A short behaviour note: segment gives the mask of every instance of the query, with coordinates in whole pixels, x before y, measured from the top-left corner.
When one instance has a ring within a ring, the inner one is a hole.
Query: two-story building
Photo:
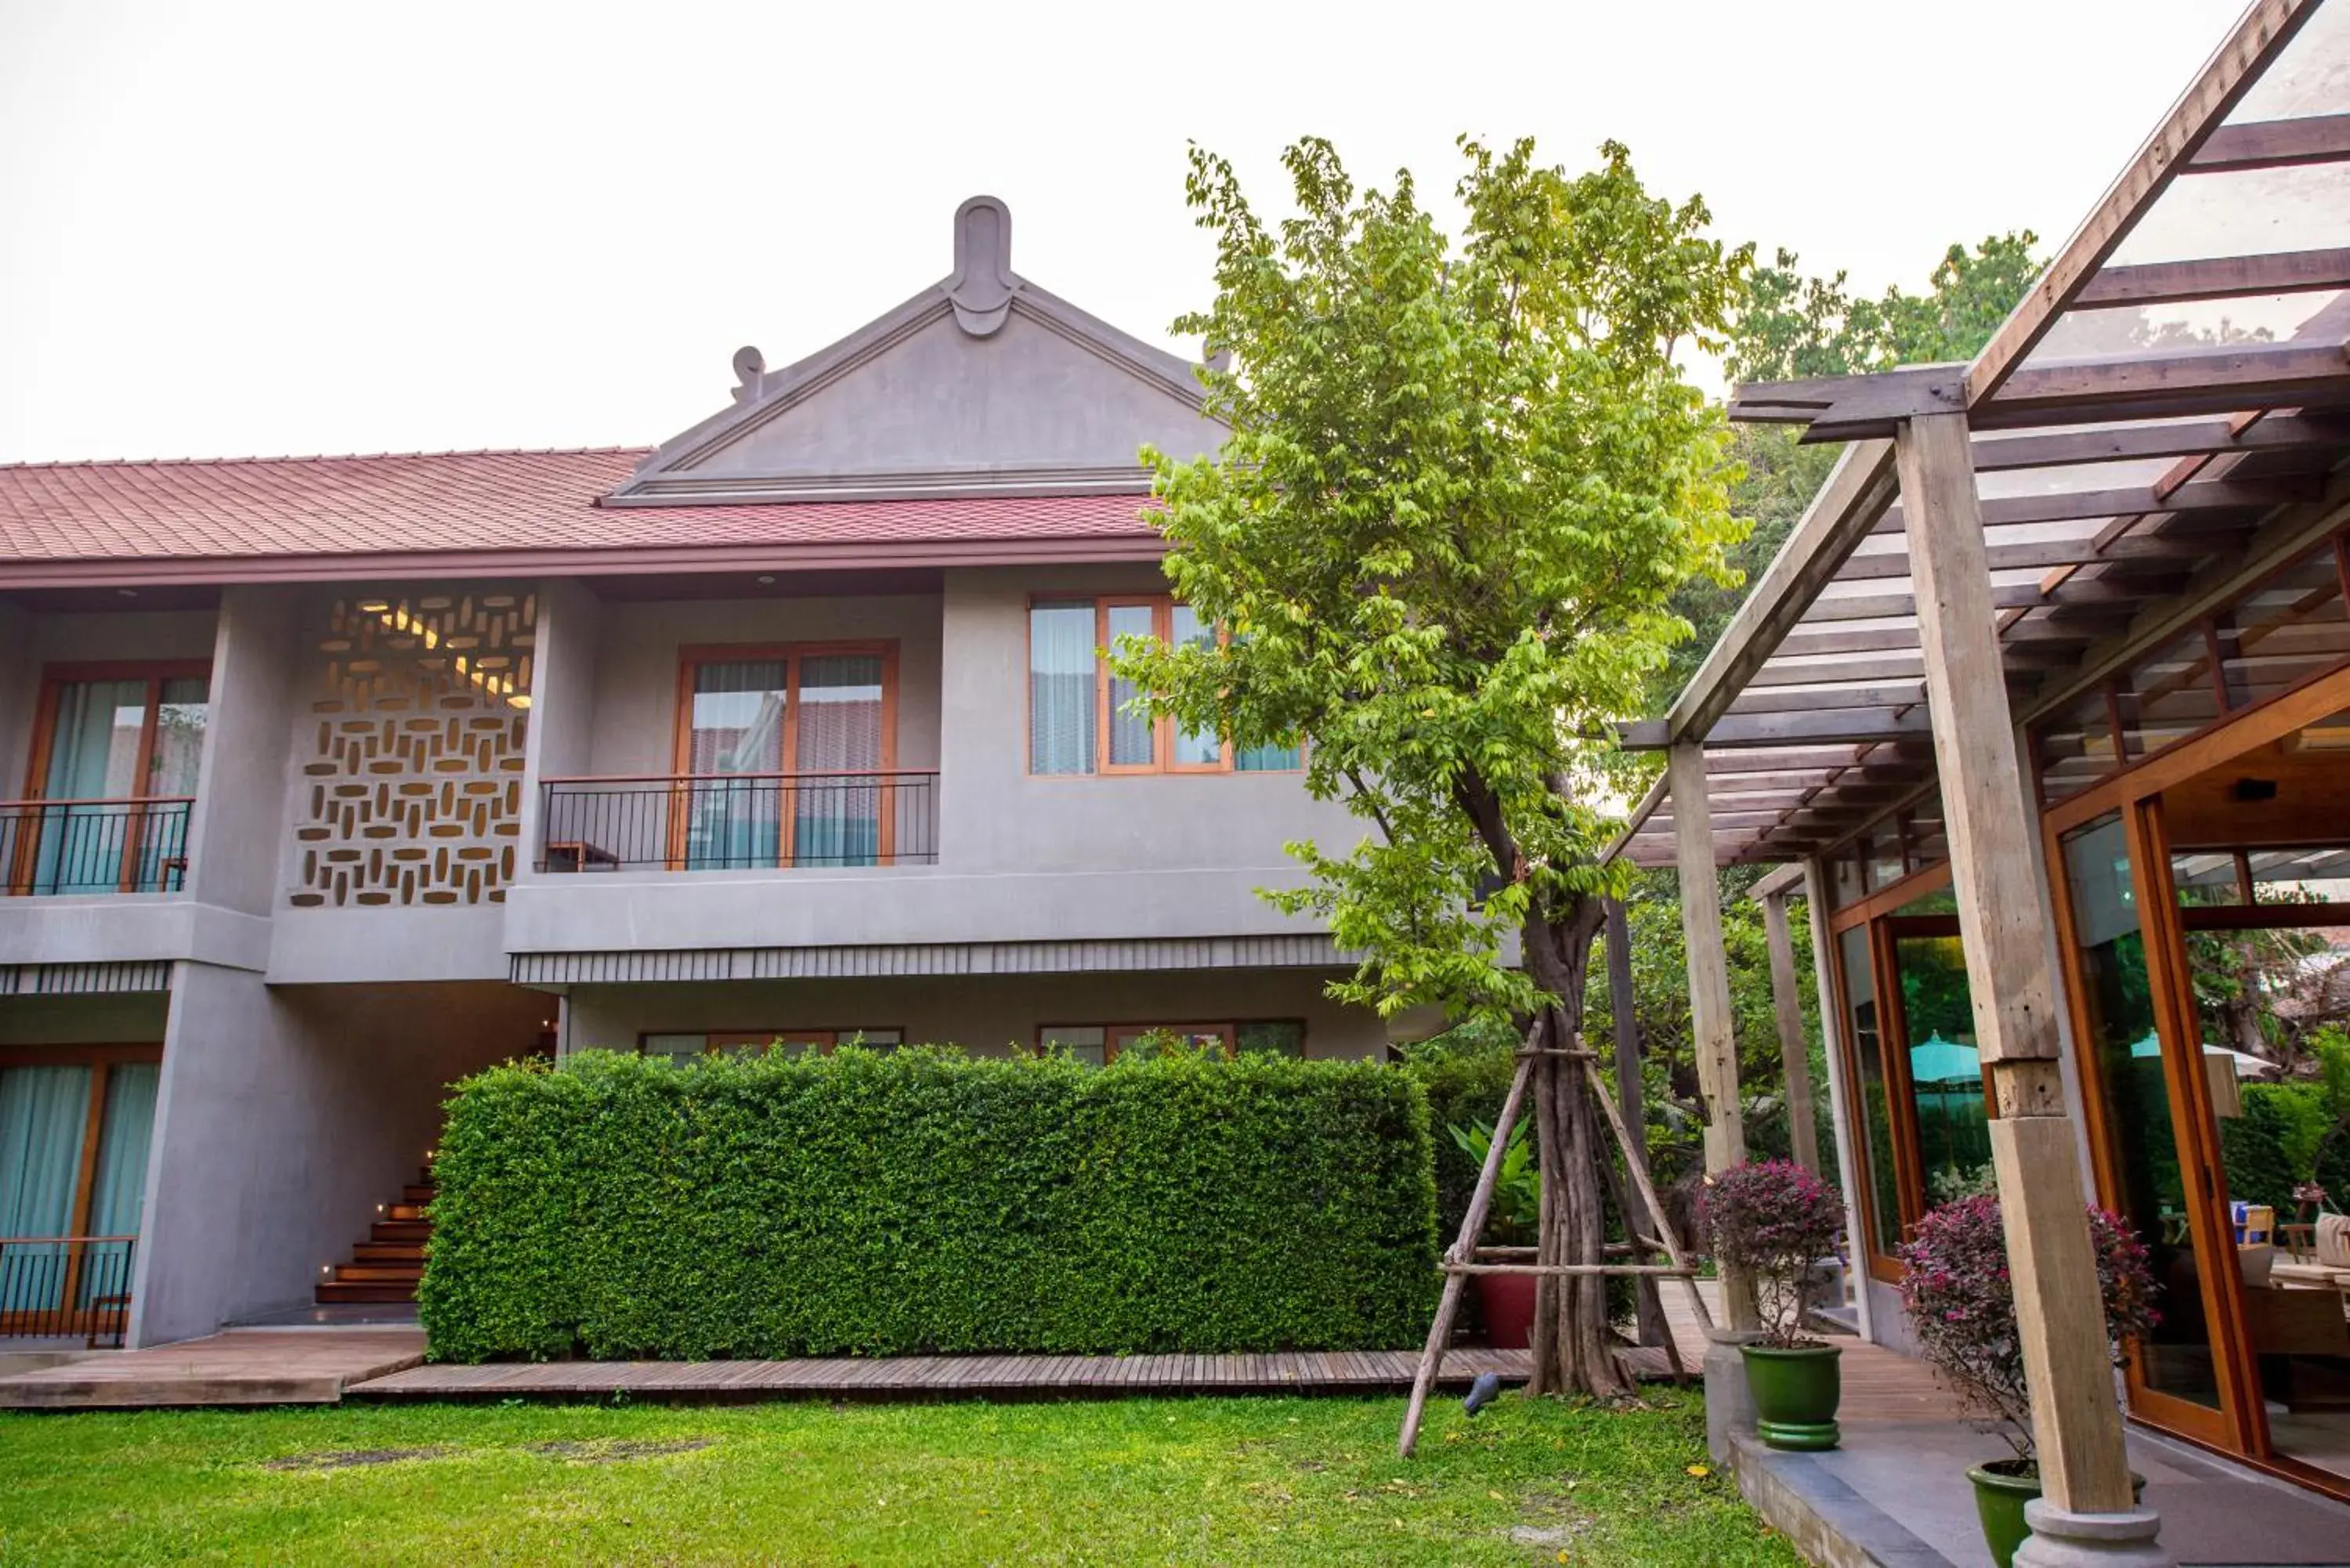
[[[681,1055],[748,1045],[951,1041],[981,1053],[1060,1047],[1098,1060],[1152,1026],[1313,1057],[1377,1053],[1385,1026],[1325,995],[1342,961],[1326,931],[1273,909],[1257,889],[1295,879],[1285,840],[1351,845],[1359,825],[1305,790],[1296,752],[1233,747],[1131,714],[1100,653],[1120,635],[1212,636],[1168,596],[1139,447],[1202,452],[1220,441],[1190,364],[1118,331],[1013,273],[1004,204],[983,196],[955,213],[953,274],[845,339],[778,370],[743,349],[731,403],[657,449],[0,466],[0,775],[15,792],[0,825],[0,1328],[125,1328],[131,1344],[165,1342],[319,1300],[400,1297],[411,1290],[423,1221],[408,1208],[452,1078],[504,1057],[597,1047]]]

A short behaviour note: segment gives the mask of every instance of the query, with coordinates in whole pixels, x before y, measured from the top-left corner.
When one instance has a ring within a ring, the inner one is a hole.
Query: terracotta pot
[[[1770,1448],[1800,1451],[1825,1450],[1835,1448],[1840,1438],[1835,1417],[1840,1399],[1840,1347],[1830,1345],[1806,1345],[1789,1347],[1747,1345],[1741,1348],[1757,1415],[1757,1433]]]
[[[1493,1348],[1522,1349],[1529,1347],[1531,1328],[1534,1314],[1536,1276],[1503,1273],[1474,1276],[1489,1342]]]

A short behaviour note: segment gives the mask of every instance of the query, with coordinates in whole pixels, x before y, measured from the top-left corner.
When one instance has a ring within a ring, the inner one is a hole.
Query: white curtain
[[[1094,605],[1089,601],[1068,603],[1038,603],[1032,607],[1030,631],[1030,770],[1037,774],[1087,774],[1094,771],[1096,744],[1097,671]]]
[[[879,655],[810,655],[800,660],[795,766],[800,772],[837,774],[879,767],[883,747],[884,670]],[[806,866],[869,866],[878,861],[880,794],[878,779],[816,778],[797,782],[793,863]]]

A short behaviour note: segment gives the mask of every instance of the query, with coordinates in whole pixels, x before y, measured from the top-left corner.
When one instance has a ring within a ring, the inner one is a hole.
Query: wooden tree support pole
[[[1586,1064],[1586,1070],[1617,1141],[1624,1148],[1629,1178],[1650,1214],[1666,1254],[1686,1282],[1696,1319],[1711,1333],[1713,1321],[1677,1240],[1648,1172],[1645,1157],[1636,1150],[1620,1113],[1604,1093],[1595,1066]]]
[[[1427,1400],[1435,1384],[1469,1275],[1455,1268],[1471,1258],[1492,1201],[1511,1132],[1515,1127],[1535,1063],[1532,1055],[1522,1055],[1502,1107],[1463,1219],[1460,1235],[1444,1257],[1448,1275],[1415,1379],[1399,1443],[1399,1455],[1404,1459],[1412,1456]]]
[[[1635,979],[1627,914],[1622,900],[1610,898],[1605,909],[1605,959],[1608,981],[1617,1088],[1617,1106],[1628,1134],[1623,1138],[1629,1155],[1637,1155],[1644,1168],[1647,1161],[1646,1126]],[[1673,1344],[1657,1283],[1651,1279],[1636,1282],[1636,1334],[1640,1345],[1664,1347],[1678,1381],[1681,1376],[1677,1348]],[[1628,1222],[1633,1210],[1627,1203],[1619,1205]]]

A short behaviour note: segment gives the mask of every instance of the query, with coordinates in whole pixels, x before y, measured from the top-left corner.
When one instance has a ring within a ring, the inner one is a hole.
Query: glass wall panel
[[[1859,1082],[1861,1161],[1866,1172],[1866,1234],[1875,1251],[1888,1254],[1900,1240],[1899,1187],[1891,1126],[1891,1109],[1866,926],[1855,926],[1841,933],[1838,941],[1846,1013]]]
[[[2115,703],[2122,720],[2124,754],[2133,761],[2153,754],[2216,721],[2222,713],[2209,642],[2199,628],[2132,668],[2119,684]]]
[[[1911,1091],[1924,1188],[1930,1204],[1989,1189],[1991,1155],[1983,1084],[1963,949],[1956,936],[1908,936],[1896,940]]]
[[[2215,1409],[2221,1404],[2214,1355],[2200,1289],[2203,1272],[2189,1216],[2189,1200],[2180,1134],[2165,1068],[2125,831],[2120,816],[2112,815],[2065,836],[2063,854],[2084,982],[2088,1032],[2080,1047],[2095,1060],[2101,1124],[2116,1184],[2116,1207],[2147,1246],[2160,1294],[2161,1322],[2139,1348],[2141,1375],[2149,1389]]]
[[[2250,594],[2220,620],[2217,632],[2231,707],[2241,707],[2271,698],[2304,680],[2350,660],[2350,615],[2345,614],[2334,547],[2330,544]]]
[[[2051,803],[2074,794],[2115,770],[2119,761],[2106,693],[2101,686],[2083,695],[2037,732],[2035,741],[2043,793]]]

